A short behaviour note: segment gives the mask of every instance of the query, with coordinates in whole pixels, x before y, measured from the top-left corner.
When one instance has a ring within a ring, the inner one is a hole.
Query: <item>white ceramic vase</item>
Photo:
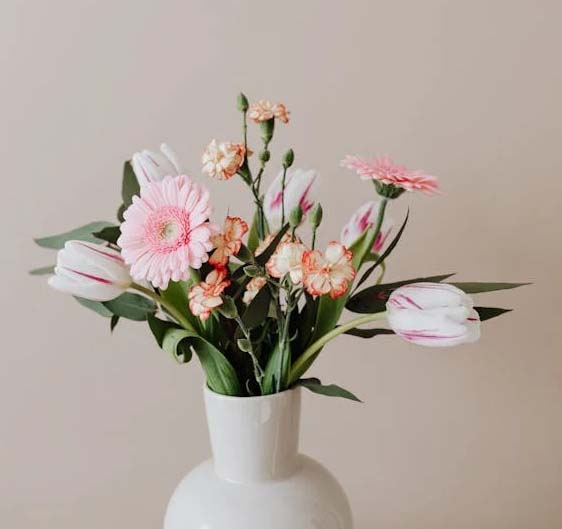
[[[163,529],[352,529],[352,515],[345,493],[335,478],[319,462],[298,453],[301,393],[299,388],[269,396],[245,398],[222,396],[205,388],[205,400],[213,458],[199,465],[184,478],[175,491],[169,503]]]

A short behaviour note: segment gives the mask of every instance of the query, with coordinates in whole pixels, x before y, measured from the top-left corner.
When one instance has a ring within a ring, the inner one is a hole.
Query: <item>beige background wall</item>
[[[153,342],[145,326],[124,322],[111,337],[107,323],[25,273],[28,268],[50,263],[54,256],[32,245],[31,236],[49,234],[95,219],[112,219],[118,199],[121,163],[135,150],[167,140],[177,149],[189,173],[199,177],[199,154],[210,138],[236,139],[241,136],[234,98],[241,88],[251,97],[285,101],[293,114],[290,126],[279,127],[275,155],[293,145],[299,166],[316,167],[323,176],[321,199],[328,213],[322,234],[323,241],[336,237],[343,222],[371,189],[337,164],[345,153],[388,153],[406,163],[440,175],[445,194],[437,199],[408,195],[392,206],[390,214],[398,223],[409,205],[413,220],[391,262],[389,279],[457,270],[462,280],[533,280],[533,287],[480,298],[481,303],[515,308],[516,312],[486,324],[480,343],[451,350],[421,349],[387,337],[363,342],[346,337],[326,349],[313,373],[352,389],[365,400],[364,406],[306,395],[302,446],[334,470],[350,494],[359,529],[559,529],[562,525],[562,361],[560,252],[562,79],[560,64],[562,4],[555,1],[242,1],[236,2],[42,1],[4,0],[0,8],[0,128],[2,151],[2,366],[0,370],[0,526],[7,529],[50,528],[160,528],[166,501],[182,474],[208,454],[201,394],[202,376],[198,365],[176,366]],[[248,215],[250,201],[239,180],[210,184],[219,217],[226,212]]]

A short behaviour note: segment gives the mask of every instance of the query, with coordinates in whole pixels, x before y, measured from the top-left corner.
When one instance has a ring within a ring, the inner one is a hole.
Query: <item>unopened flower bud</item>
[[[292,149],[290,149],[284,154],[283,161],[283,167],[286,169],[292,166],[292,165],[294,161],[294,153]]]
[[[238,96],[237,100],[237,104],[238,110],[242,112],[246,112],[247,111],[249,107],[249,103],[247,97],[241,92]]]
[[[265,150],[260,153],[260,161],[262,161],[264,163],[269,161],[270,159],[270,154],[269,150]]]
[[[289,215],[289,222],[292,228],[293,227],[298,227],[302,221],[303,216],[303,212],[301,206],[297,204],[291,211]]]
[[[323,211],[322,207],[320,203],[316,203],[313,207],[309,214],[309,220],[311,225],[315,229],[319,227],[322,221],[323,215]]]
[[[261,134],[262,141],[265,143],[269,143],[273,136],[275,122],[274,118],[264,121],[260,122]]]

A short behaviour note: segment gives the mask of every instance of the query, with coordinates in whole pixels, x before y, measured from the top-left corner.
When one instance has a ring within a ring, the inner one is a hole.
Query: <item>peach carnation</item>
[[[223,292],[230,284],[230,280],[226,279],[227,272],[225,268],[216,268],[209,273],[204,281],[190,288],[188,295],[189,303],[189,307],[192,313],[203,321],[207,320],[210,317],[212,310],[224,303],[221,296]]]
[[[246,152],[243,144],[239,143],[224,142],[218,143],[214,138],[204,151],[202,158],[202,172],[209,176],[221,180],[227,180],[236,174],[244,162]]]
[[[227,216],[222,233],[211,236],[211,241],[216,248],[209,258],[209,263],[214,266],[223,266],[227,264],[230,256],[237,255],[240,250],[242,243],[242,238],[248,230],[248,226],[245,221],[238,217],[233,217]]]
[[[208,222],[212,209],[209,203],[209,192],[202,186],[192,181],[187,175],[167,176],[160,182],[149,182],[142,186],[139,196],[133,197],[133,203],[124,213],[124,221],[121,225],[121,235],[116,243],[121,247],[124,261],[131,266],[130,273],[136,281],[149,280],[155,287],[166,289],[169,281],[187,280],[190,268],[199,269],[208,259],[208,253],[213,247],[210,237],[218,228]]]
[[[257,123],[267,121],[276,118],[284,123],[288,123],[289,119],[289,112],[284,104],[280,103],[272,104],[270,101],[262,99],[250,106],[248,113],[248,118]]]
[[[350,282],[354,279],[356,272],[352,265],[352,252],[348,250],[345,246],[338,242],[333,241],[329,243],[324,253],[318,250],[306,251],[303,256],[303,262],[304,284],[308,293],[314,296],[329,294],[331,298],[335,299],[342,296],[346,293]]]
[[[261,289],[267,284],[267,280],[264,276],[258,276],[251,279],[246,287],[242,300],[244,304],[249,305],[256,296]]]
[[[418,191],[428,194],[434,194],[439,192],[439,183],[436,177],[419,170],[409,170],[405,166],[395,164],[389,156],[383,156],[370,160],[357,156],[347,155],[341,162],[342,166],[356,171],[362,179],[368,180],[370,179],[378,181],[384,184],[391,184],[409,191]]]
[[[302,282],[303,276],[303,270],[302,263],[303,255],[306,250],[305,245],[299,242],[286,242],[280,244],[266,264],[266,269],[271,276],[277,278],[282,278],[288,273],[294,285],[298,285]]]

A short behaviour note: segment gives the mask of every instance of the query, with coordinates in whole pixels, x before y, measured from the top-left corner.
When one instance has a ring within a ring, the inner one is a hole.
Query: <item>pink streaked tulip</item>
[[[315,199],[316,184],[318,177],[316,170],[290,169],[286,172],[285,183],[284,203],[285,221],[288,221],[289,213],[298,205],[300,205],[304,217],[314,205]],[[283,192],[283,174],[282,170],[269,187],[265,195],[264,202],[264,211],[270,226],[275,229],[280,228],[282,216]]]
[[[369,180],[375,180],[383,184],[390,184],[408,191],[419,191],[426,194],[435,194],[439,192],[439,183],[436,177],[419,170],[409,170],[405,166],[395,164],[389,156],[382,156],[371,160],[357,156],[347,155],[341,162],[342,166],[356,171],[362,179]]]
[[[133,203],[124,213],[124,221],[121,226],[121,235],[117,242],[122,249],[122,255],[126,262],[131,265],[131,274],[136,281],[145,280],[151,282],[155,287],[166,289],[170,280],[174,281],[187,280],[190,274],[190,267],[198,270],[208,259],[208,253],[213,247],[210,237],[218,231],[218,227],[208,221],[212,210],[207,189],[191,180],[188,176],[182,175],[174,177],[167,176],[160,182],[152,182],[141,187],[140,197],[133,197]]]
[[[216,268],[209,273],[204,281],[190,288],[188,295],[189,301],[189,306],[192,313],[203,321],[207,320],[210,316],[212,311],[223,303],[222,296],[223,291],[231,284],[230,280],[226,279],[227,273],[226,268]]]
[[[339,242],[334,241],[329,243],[324,253],[318,250],[306,251],[303,256],[303,266],[304,284],[308,293],[314,296],[318,296],[329,294],[332,299],[338,298],[344,295],[347,291],[350,282],[354,279],[356,272],[352,264],[352,252]]]
[[[48,281],[49,285],[57,290],[94,301],[107,301],[115,298],[122,294],[131,285],[132,280],[127,267],[120,253],[106,246],[77,240],[67,241],[64,247],[58,252],[55,270],[55,275],[51,276]]]
[[[167,176],[178,176],[181,172],[180,165],[177,156],[171,147],[167,144],[163,143],[160,148],[160,152],[154,152],[147,150],[135,153],[132,158],[131,163],[139,184],[142,186],[150,182],[158,182]]]
[[[396,334],[408,341],[422,346],[439,347],[453,346],[477,341],[480,336],[480,320],[478,312],[474,309],[472,299],[460,289],[452,285],[441,283],[415,283],[402,286],[394,291],[389,298],[386,305],[388,322]]]
[[[340,239],[345,246],[349,247],[367,230],[375,226],[379,212],[380,202],[371,201],[362,205],[352,216],[348,222],[343,228]],[[377,254],[380,254],[387,239],[392,229],[393,223],[385,218],[373,245],[372,251]]]

